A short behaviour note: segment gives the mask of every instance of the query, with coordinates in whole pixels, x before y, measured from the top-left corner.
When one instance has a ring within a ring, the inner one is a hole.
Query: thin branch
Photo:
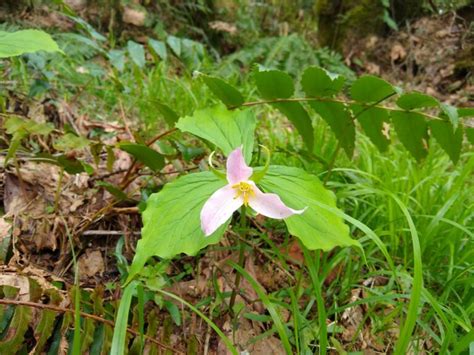
[[[73,313],[76,311],[73,309],[50,305],[32,302],[6,299],[0,299],[0,304],[9,305],[25,306],[30,307],[41,309],[45,309],[55,311],[61,313]],[[115,323],[113,321],[105,319],[101,317],[96,315],[83,312],[80,312],[81,317],[92,319],[99,322],[110,325],[113,329],[115,327]],[[162,343],[159,341],[145,334],[143,335],[147,340],[156,344],[164,349],[169,350],[175,353],[184,354],[186,353],[175,348]],[[136,336],[140,336],[139,332],[131,328],[127,328],[127,332]]]
[[[362,103],[351,100],[345,100],[330,98],[324,98],[306,97],[303,98],[293,98],[264,100],[248,102],[246,102],[239,106],[230,107],[230,109],[234,109],[242,106],[245,107],[256,106],[260,105],[276,103],[295,102],[308,102],[312,101],[321,102],[329,102],[340,103],[349,105],[351,104],[355,104],[377,108],[384,109],[389,111],[404,112],[408,112],[402,109],[378,105]],[[426,117],[427,119],[436,120],[443,120],[442,118],[423,112],[416,111],[416,113]],[[466,125],[460,122],[459,125],[463,125],[468,127],[472,127],[470,125]]]

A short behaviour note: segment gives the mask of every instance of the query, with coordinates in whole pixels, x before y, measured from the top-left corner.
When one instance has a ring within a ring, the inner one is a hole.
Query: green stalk
[[[235,277],[234,286],[229,303],[229,310],[232,316],[234,314],[233,309],[237,295],[237,291],[239,288],[241,280],[241,274],[237,272]],[[238,265],[244,268],[245,260],[245,243],[238,239],[239,247],[239,254]],[[246,207],[244,204],[241,208],[241,215],[240,226],[243,231],[241,237],[245,239],[246,231]]]

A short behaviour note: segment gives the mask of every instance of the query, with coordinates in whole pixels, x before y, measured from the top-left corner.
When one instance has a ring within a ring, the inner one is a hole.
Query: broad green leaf
[[[333,96],[339,92],[342,88],[345,80],[344,77],[327,72],[326,70],[319,67],[308,67],[304,72],[301,80],[301,84],[306,96],[315,97],[329,97]]]
[[[407,110],[411,110],[420,108],[431,107],[435,107],[439,105],[439,101],[431,96],[417,92],[407,93],[402,95],[397,99],[396,104],[401,108]]]
[[[200,75],[206,84],[215,95],[228,107],[238,107],[244,102],[244,98],[238,90],[229,84],[219,78],[202,74]]]
[[[455,107],[449,104],[445,103],[440,103],[440,107],[442,111],[448,118],[451,123],[453,132],[457,129],[459,122],[459,118],[458,109]]]
[[[294,84],[292,78],[286,73],[281,71],[275,70],[270,70],[266,71],[259,71],[254,73],[254,78],[258,89],[262,98],[267,100],[278,99],[282,98],[283,99],[288,98],[292,96],[294,92]]]
[[[262,98],[269,100],[278,99],[285,99],[291,97],[294,92],[294,86],[292,78],[287,73],[276,70],[270,70],[266,71],[259,71],[253,75]],[[300,103],[296,102],[283,102],[271,104],[286,116],[294,124],[298,131],[302,136],[305,143],[309,150],[312,151],[314,139],[312,124],[311,119],[306,111]]]
[[[379,102],[392,95],[396,93],[395,88],[391,84],[380,78],[375,76],[369,75],[365,75],[356,80],[353,84],[350,90],[352,98],[356,101],[366,103],[370,103]]]
[[[189,255],[194,255],[207,245],[218,243],[228,224],[227,222],[222,226],[211,236],[205,237],[200,226],[200,212],[207,199],[217,190],[226,185],[226,181],[218,178],[211,172],[201,172],[196,174],[185,175],[168,184],[159,192],[151,195],[147,202],[147,206],[143,214],[142,238],[138,242],[136,252],[130,271],[129,280],[139,273],[148,259],[152,256],[158,256],[162,258],[171,258],[181,253],[185,253]]]
[[[107,56],[110,62],[117,70],[121,72],[124,70],[125,66],[125,55],[123,50],[112,50],[107,53]]]
[[[164,42],[155,40],[153,39],[149,39],[148,43],[149,45],[152,49],[155,54],[163,60],[166,60],[167,58],[167,52],[166,45]]]
[[[350,113],[344,104],[335,102],[320,102],[312,101],[308,103],[329,125],[335,134],[345,152],[350,159],[353,154],[355,142],[355,125]]]
[[[308,208],[303,214],[292,216],[284,220],[288,228],[289,233],[299,238],[308,249],[321,249],[327,251],[337,246],[359,246],[358,242],[350,237],[349,228],[340,217],[330,210],[337,210],[335,197],[333,193],[325,188],[316,176],[309,174],[303,170],[298,168],[281,166],[270,166],[269,170],[259,184],[265,192],[270,192],[278,194],[285,203],[290,207],[294,209]]]
[[[56,42],[52,39],[50,35],[40,30],[22,30],[14,32],[8,32],[0,31],[0,58],[4,58],[16,56],[26,53],[31,53],[43,50],[49,52],[62,52],[59,48]]]
[[[236,148],[242,145],[245,158],[247,163],[250,163],[254,142],[254,133],[256,125],[256,119],[252,111],[248,109],[244,110],[227,110],[224,105],[220,104],[215,106],[195,111],[193,115],[181,118],[175,126],[183,132],[188,132],[193,134],[208,141],[222,150],[225,155],[227,155]]]
[[[179,118],[178,114],[167,105],[161,102],[155,100],[154,104],[165,120],[168,125],[172,127],[173,127],[178,120]]]
[[[436,140],[449,156],[455,165],[459,159],[461,151],[462,146],[463,134],[463,130],[462,125],[458,127],[454,133],[451,123],[441,120],[431,120],[429,123],[431,133]]]
[[[168,36],[166,41],[167,43],[175,54],[175,55],[179,57],[181,54],[181,39],[177,37],[173,36]]]
[[[130,40],[127,43],[127,48],[130,56],[132,60],[138,67],[143,68],[146,64],[144,47],[140,44]]]
[[[282,102],[271,104],[276,108],[288,118],[294,125],[298,131],[307,147],[309,151],[313,151],[314,142],[314,138],[312,122],[310,117],[307,112],[301,104],[297,102]]]
[[[382,152],[386,151],[390,142],[389,138],[388,138],[382,133],[384,129],[384,122],[388,124],[390,120],[389,117],[388,111],[384,109],[376,107],[367,107],[362,105],[354,104],[351,106],[354,116],[360,123],[364,131],[378,149]]]
[[[424,142],[427,138],[427,123],[421,114],[414,112],[392,111],[391,116],[394,127],[400,140],[405,147],[418,161],[424,158],[427,154],[427,149]]]
[[[121,142],[118,147],[130,154],[136,159],[151,169],[156,172],[161,170],[165,166],[164,157],[159,153],[146,145],[128,142]]]

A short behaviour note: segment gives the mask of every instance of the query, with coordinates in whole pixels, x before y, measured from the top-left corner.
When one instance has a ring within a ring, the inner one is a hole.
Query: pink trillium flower
[[[285,205],[277,194],[271,193],[263,193],[250,178],[253,172],[252,168],[246,165],[242,152],[241,146],[230,153],[226,163],[228,184],[214,192],[211,196],[205,203],[201,211],[200,217],[201,221],[201,227],[206,237],[212,234],[232,216],[233,212],[240,208],[242,205],[249,206],[256,212],[270,218],[279,219],[283,219],[291,216],[295,214],[301,214],[307,209],[297,210],[292,209]]]

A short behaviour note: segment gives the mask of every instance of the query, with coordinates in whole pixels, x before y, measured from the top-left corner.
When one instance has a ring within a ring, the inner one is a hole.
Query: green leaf
[[[173,51],[175,54],[175,55],[179,57],[181,54],[181,39],[177,37],[173,36],[168,36],[167,39],[167,43]]]
[[[470,117],[474,117],[474,108],[470,108],[465,107],[461,108],[458,108],[458,114],[459,118]]]
[[[259,71],[254,73],[254,78],[258,89],[262,98],[267,100],[278,99],[282,98],[283,99],[288,98],[292,96],[294,92],[294,84],[292,78],[286,73],[281,71],[275,70],[270,70],[266,71]]]
[[[319,67],[308,67],[304,72],[301,80],[301,84],[306,96],[313,97],[329,97],[333,96],[339,92],[342,88],[344,84],[345,78],[341,76],[327,72],[326,70]]]
[[[181,324],[181,313],[177,306],[173,303],[169,301],[164,301],[163,304],[170,314],[176,326],[180,326]]]
[[[453,106],[446,103],[440,103],[440,107],[443,112],[448,118],[452,125],[452,129],[454,132],[457,128],[459,123],[459,116],[457,108]]]
[[[222,150],[225,155],[227,155],[239,146],[243,145],[243,150],[246,162],[250,164],[254,141],[254,133],[256,125],[256,119],[252,111],[248,109],[244,110],[227,110],[224,105],[220,104],[215,106],[195,111],[193,115],[181,118],[175,126],[182,131],[191,133],[210,142]]]
[[[205,237],[200,226],[200,212],[207,199],[217,190],[226,185],[227,181],[217,178],[212,172],[202,172],[194,174],[185,175],[168,184],[159,192],[151,195],[147,202],[147,206],[143,214],[143,220],[142,237],[138,242],[135,256],[132,263],[128,280],[132,279],[140,271],[151,256],[158,256],[162,258],[171,258],[181,253],[185,253],[189,255],[194,255],[207,245],[217,243],[222,236],[228,224],[227,222],[222,226],[211,236]]]
[[[8,32],[0,31],[0,58],[4,58],[16,56],[26,53],[31,53],[43,50],[49,52],[62,52],[55,41],[51,37],[51,36],[43,31],[37,30],[20,30],[22,31]]]
[[[294,86],[292,78],[287,73],[276,70],[270,70],[266,71],[260,71],[253,74],[259,91],[262,97],[267,100],[284,99],[291,97],[294,92]],[[306,145],[311,152],[313,148],[314,140],[313,129],[311,119],[306,111],[300,103],[296,102],[283,102],[279,103],[273,103],[272,105],[285,115],[295,126],[300,134],[301,134]]]
[[[229,84],[219,78],[202,74],[200,76],[213,93],[228,107],[236,107],[240,106],[244,102],[244,98],[238,90]]]
[[[396,93],[395,88],[389,83],[382,79],[375,76],[369,75],[365,75],[356,80],[353,84],[350,90],[352,98],[356,101],[360,102],[367,103],[379,102],[388,97]]]
[[[4,337],[0,341],[0,354],[17,354],[26,340],[25,335],[29,327],[30,322],[32,318],[32,308],[25,306],[15,306],[15,312],[10,324],[9,325],[9,329]]]
[[[163,60],[166,60],[167,58],[167,53],[166,44],[162,41],[158,41],[153,39],[149,39],[148,43],[149,45],[152,49],[155,54]]]
[[[396,104],[401,108],[407,110],[411,110],[420,108],[431,107],[435,107],[439,105],[439,101],[431,96],[417,92],[407,93],[402,95],[397,99]]]
[[[270,166],[269,170],[259,184],[265,192],[270,192],[278,194],[285,203],[290,207],[294,209],[308,208],[302,215],[294,215],[284,220],[288,228],[289,233],[299,238],[308,249],[321,249],[327,251],[337,246],[359,246],[358,242],[350,237],[349,232],[349,227],[341,220],[343,219],[330,210],[337,210],[335,197],[333,193],[325,188],[316,176],[309,174],[303,170],[298,168],[279,166]]]
[[[313,151],[314,142],[314,138],[312,122],[310,117],[307,112],[301,104],[297,102],[284,102],[280,103],[275,103],[271,105],[276,108],[290,120],[294,125],[303,139],[309,151]]]
[[[138,67],[143,68],[146,63],[145,56],[144,46],[133,41],[129,40],[127,43],[127,48],[130,56],[132,60]]]
[[[312,101],[308,103],[329,125],[335,134],[341,145],[344,149],[348,157],[351,158],[353,154],[355,142],[355,125],[350,113],[344,104],[335,102],[320,102]]]
[[[103,181],[97,181],[95,185],[103,187],[118,200],[121,201],[125,201],[129,200],[127,194],[118,187],[115,185],[109,182]]]
[[[178,120],[179,118],[178,114],[172,109],[167,105],[161,102],[155,100],[154,104],[165,120],[168,125],[172,127],[173,127]]]
[[[161,154],[146,145],[128,142],[119,142],[119,148],[125,151],[130,154],[136,159],[151,169],[156,172],[161,170],[165,166],[164,158]]]
[[[107,54],[107,56],[110,62],[117,70],[121,72],[124,70],[125,66],[125,55],[123,50],[110,50]]]
[[[394,127],[400,140],[405,147],[418,161],[424,158],[427,154],[427,149],[424,143],[424,139],[427,139],[427,124],[424,118],[421,114],[414,112],[392,111],[391,116]]]
[[[360,123],[364,131],[378,149],[382,152],[387,151],[390,140],[382,133],[384,128],[383,124],[390,122],[388,111],[384,109],[376,107],[366,107],[362,105],[355,104],[351,105],[354,116]]]
[[[461,151],[463,138],[463,129],[461,125],[453,133],[453,128],[451,123],[445,121],[439,120],[431,120],[429,123],[430,128],[433,136],[443,149],[448,155],[455,165],[459,159]]]

